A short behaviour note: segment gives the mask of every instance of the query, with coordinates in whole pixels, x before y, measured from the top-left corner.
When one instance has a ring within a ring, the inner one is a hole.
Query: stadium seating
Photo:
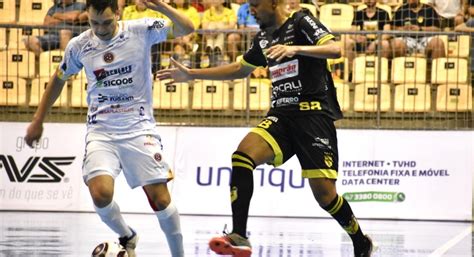
[[[256,111],[267,111],[270,107],[270,95],[271,81],[267,79],[243,79],[235,82],[234,85],[233,106],[234,110],[247,110],[247,89],[250,89],[249,98],[249,110]],[[247,82],[249,84],[247,87]]]
[[[440,112],[459,112],[472,111],[473,109],[472,100],[473,102],[472,90],[472,86],[465,84],[444,84],[437,87],[437,93],[436,110]]]
[[[467,59],[461,58],[451,58],[440,58],[434,59],[432,63],[432,67],[431,82],[435,84],[460,83],[463,84],[468,83],[468,63]]]
[[[62,60],[64,56],[64,52],[61,50],[53,50],[51,51],[46,51],[41,53],[39,59],[39,76],[42,77],[48,77],[52,76],[58,67]]]
[[[39,77],[41,78],[36,78],[31,81],[31,92],[30,97],[29,106],[38,106],[41,99],[43,95],[48,82],[50,78],[48,77]],[[53,105],[53,107],[67,107],[68,103],[67,97],[68,95],[68,89],[67,85],[65,85],[59,97]]]
[[[332,4],[325,4],[320,7],[320,19],[323,24],[329,28],[334,31],[347,31],[351,29],[352,21],[354,17],[354,9],[351,5],[345,4],[334,3]]]
[[[196,80],[193,86],[193,95],[192,110],[225,110],[229,108],[229,85],[227,82],[208,80]]]
[[[21,0],[20,5],[18,21],[19,24],[32,25],[42,25],[45,17],[49,8],[53,6],[53,2],[50,0]]]
[[[343,111],[348,111],[350,108],[350,87],[348,83],[340,82],[335,82],[335,86],[337,94],[337,98],[341,109]]]
[[[381,84],[381,91],[377,86],[377,84],[371,83],[364,83],[355,85],[354,106],[354,111],[359,112],[378,112],[378,100],[380,96],[380,111],[383,112],[389,111],[391,107],[390,86],[387,84]]]
[[[0,28],[0,51],[3,50],[5,50],[7,46],[7,32],[6,28]]]
[[[9,0],[0,0],[0,24],[12,24],[16,23],[16,10],[15,1]]]
[[[370,82],[374,82],[378,81],[379,76],[378,72],[380,71],[381,74],[380,79],[381,82],[388,82],[388,59],[381,56],[381,65],[379,64],[377,56],[359,56],[354,59],[353,64],[353,75],[352,82],[357,84],[360,83]]]
[[[462,57],[466,58],[469,57],[470,47],[470,36],[468,35],[452,36],[442,35],[438,37],[443,41],[445,47],[446,55],[446,56],[451,57]]]
[[[392,63],[391,72],[392,70],[392,82],[396,84],[409,83],[426,83],[427,67],[427,62],[426,58],[422,57],[417,57],[411,56],[413,57],[401,57],[393,58]]]
[[[396,86],[395,87],[394,111],[399,112],[427,112],[431,110],[431,93],[430,86],[426,84],[401,84]]]
[[[0,106],[26,106],[26,80],[13,76],[5,77],[7,76],[0,76]]]
[[[158,80],[154,81],[153,90],[153,109],[185,109],[189,108],[189,87],[188,83],[175,83],[170,85],[166,85],[166,81],[162,81]]]
[[[43,32],[41,29],[23,28],[10,28],[9,30],[8,45],[9,49],[26,49],[25,45],[23,41],[23,40],[31,36],[38,36],[43,34]]]
[[[317,17],[317,13],[316,6],[314,4],[308,3],[300,3],[300,7],[308,9],[312,14],[313,16]]]
[[[35,57],[33,53],[25,50],[7,49],[9,50],[0,51],[0,76],[18,76],[24,78],[31,78],[35,76]]]

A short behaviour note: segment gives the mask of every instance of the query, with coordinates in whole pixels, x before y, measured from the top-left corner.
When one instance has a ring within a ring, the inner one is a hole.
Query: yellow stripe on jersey
[[[338,198],[336,203],[329,211],[328,209],[328,213],[332,215],[338,212],[340,209],[343,203],[343,199],[342,196],[338,196]]]
[[[302,177],[307,178],[323,178],[336,179],[337,177],[337,171],[333,169],[303,169],[302,172]]]
[[[327,35],[323,37],[319,40],[318,41],[316,44],[317,46],[318,44],[318,46],[323,44],[330,40],[335,38],[334,35],[330,34]],[[327,63],[327,68],[329,72],[331,72],[331,68],[329,63]]]
[[[316,45],[321,45],[330,40],[334,38],[336,38],[331,34],[329,34],[325,36],[320,39],[316,42]]]
[[[259,128],[253,128],[250,132],[256,133],[257,134],[261,136],[272,148],[275,156],[273,162],[273,166],[277,167],[283,164],[283,154],[281,149],[276,141],[265,129]]]
[[[65,76],[64,71],[63,73],[62,69],[58,68],[57,71],[56,76],[60,79],[64,81],[67,81],[68,80],[70,76]]]

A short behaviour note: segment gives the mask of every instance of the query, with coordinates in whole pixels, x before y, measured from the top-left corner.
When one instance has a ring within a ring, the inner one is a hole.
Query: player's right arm
[[[190,80],[198,79],[215,80],[230,80],[242,78],[247,77],[256,68],[250,65],[246,65],[241,62],[236,62],[229,64],[221,66],[209,68],[201,69],[190,69],[178,62],[171,58],[171,62],[175,68],[161,70],[157,72],[157,76],[160,80],[171,79],[172,81],[168,83],[181,82],[186,82]]]
[[[28,126],[25,138],[26,144],[33,148],[33,143],[41,138],[43,130],[43,123],[47,113],[51,108],[51,107],[60,95],[66,81],[59,78],[56,71],[50,79],[47,85],[44,93],[38,107],[29,126]]]
[[[33,147],[34,142],[40,139],[43,131],[43,123],[48,112],[60,95],[63,88],[66,82],[70,76],[77,73],[82,69],[82,64],[77,60],[78,47],[75,45],[83,45],[83,43],[77,42],[79,37],[72,38],[69,42],[64,52],[64,56],[60,64],[55,72],[50,79],[36,111],[31,122],[26,131],[25,140],[30,147]]]

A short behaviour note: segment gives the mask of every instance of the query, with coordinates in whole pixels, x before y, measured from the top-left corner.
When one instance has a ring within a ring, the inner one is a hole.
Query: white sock
[[[98,207],[94,205],[96,212],[100,217],[103,222],[111,229],[119,235],[119,237],[127,236],[131,236],[133,233],[129,227],[125,222],[120,212],[119,206],[113,201],[110,204],[102,208],[98,208]]]
[[[171,253],[172,257],[184,257],[183,241],[183,237],[181,231],[179,214],[177,209],[172,202],[170,203],[167,208],[161,211],[155,212],[160,224],[161,229],[162,229],[166,236]]]

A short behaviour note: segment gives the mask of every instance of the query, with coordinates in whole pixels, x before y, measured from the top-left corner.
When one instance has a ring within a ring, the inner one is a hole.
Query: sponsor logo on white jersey
[[[109,76],[114,75],[120,75],[127,74],[132,72],[132,65],[128,65],[126,66],[110,70],[106,70],[102,68],[97,70],[94,70],[94,74],[97,80],[103,80]]]
[[[299,71],[298,59],[296,59],[290,61],[273,66],[269,68],[272,82],[275,82],[280,80],[297,76]]]

